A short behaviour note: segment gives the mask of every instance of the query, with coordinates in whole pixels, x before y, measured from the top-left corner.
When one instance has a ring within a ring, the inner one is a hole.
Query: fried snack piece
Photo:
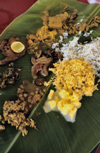
[[[68,16],[68,13],[66,12],[63,13],[65,14],[61,14],[51,17],[49,17],[49,22],[48,27],[54,29],[58,29],[62,28],[63,24],[63,22],[67,20]]]

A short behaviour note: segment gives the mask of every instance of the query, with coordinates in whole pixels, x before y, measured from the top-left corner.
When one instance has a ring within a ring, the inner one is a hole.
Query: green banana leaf
[[[58,112],[51,112],[47,114],[44,112],[42,106],[45,101],[49,91],[52,86],[51,84],[47,89],[47,91],[44,96],[40,102],[32,111],[29,116],[29,118],[32,117],[36,121],[36,125],[38,129],[38,131],[32,128],[28,128],[28,135],[22,138],[21,132],[15,129],[15,127],[11,127],[10,125],[6,124],[6,130],[1,132],[0,133],[0,153],[48,153],[89,153],[100,141],[100,90],[95,91],[92,97],[83,97],[82,101],[82,107],[78,111],[76,118],[76,122],[72,123],[66,122],[62,115]],[[48,8],[50,15],[54,15],[63,12],[65,8],[65,10],[71,12],[75,7],[78,11],[78,23],[81,19],[88,24],[90,23],[94,15],[100,15],[100,5],[94,4],[89,5],[78,2],[74,0],[40,0],[34,4],[28,11],[20,16],[12,22],[0,36],[0,40],[7,38],[14,35],[18,36],[24,40],[27,34],[33,33],[35,34],[37,29],[43,25],[41,17],[42,15],[41,11]],[[5,100],[12,100],[16,99],[16,93],[17,89],[23,80],[28,80],[32,83],[31,68],[31,63],[30,61],[31,55],[26,54],[26,55],[15,62],[16,69],[19,67],[23,67],[23,69],[20,73],[21,78],[19,82],[13,87],[8,87],[5,89],[0,89],[0,115],[3,111],[3,104]],[[93,32],[91,36],[94,37],[100,36],[100,26],[96,28],[93,28]],[[3,66],[0,66],[0,72],[4,71],[7,65]],[[35,112],[41,112],[41,115],[37,116]],[[80,36],[81,42],[83,39],[83,35]],[[69,6],[66,9],[66,3]],[[0,59],[2,56],[0,53]],[[100,89],[100,85],[97,87]],[[74,36],[70,36],[70,38],[72,37]]]

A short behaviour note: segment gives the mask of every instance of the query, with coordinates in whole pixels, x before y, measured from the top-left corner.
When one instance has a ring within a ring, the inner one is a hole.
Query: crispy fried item
[[[68,13],[66,12],[63,13],[65,14],[61,14],[51,17],[49,17],[49,20],[48,27],[54,29],[58,29],[62,28],[63,24],[63,22],[67,20],[68,18]]]

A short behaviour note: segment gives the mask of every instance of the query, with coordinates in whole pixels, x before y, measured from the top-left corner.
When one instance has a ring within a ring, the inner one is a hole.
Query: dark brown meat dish
[[[4,65],[12,61],[14,61],[18,59],[24,55],[25,53],[25,48],[21,53],[17,53],[13,52],[13,50],[11,48],[11,44],[15,41],[20,41],[21,42],[20,38],[16,37],[17,36],[13,36],[8,39],[5,39],[0,42],[0,49],[2,52],[2,53],[5,57],[5,58],[0,60],[0,65]]]

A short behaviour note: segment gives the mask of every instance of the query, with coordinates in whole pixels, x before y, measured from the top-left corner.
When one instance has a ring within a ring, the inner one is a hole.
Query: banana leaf
[[[42,106],[46,99],[49,91],[52,86],[51,84],[47,89],[47,91],[42,99],[36,107],[30,113],[29,117],[33,118],[36,122],[36,124],[38,131],[32,128],[28,128],[28,135],[22,138],[21,132],[15,129],[15,127],[11,127],[10,125],[6,124],[6,130],[1,132],[0,133],[0,153],[48,153],[89,153],[100,141],[100,90],[94,92],[93,97],[85,97],[81,100],[82,106],[78,111],[76,118],[76,122],[72,123],[66,122],[62,115],[58,112],[51,112],[47,114],[43,110]],[[100,16],[100,5],[94,4],[89,5],[78,2],[74,0],[40,0],[34,4],[29,10],[14,20],[5,30],[0,36],[0,40],[11,37],[11,36],[15,35],[21,38],[25,41],[26,34],[36,33],[36,30],[43,25],[41,17],[44,14],[40,13],[47,8],[51,16],[62,12],[65,10],[69,12],[76,8],[78,11],[78,23],[81,19],[88,24],[92,21],[93,16],[98,15]],[[15,62],[16,69],[19,67],[23,67],[23,69],[20,73],[21,78],[19,82],[15,86],[11,87],[7,87],[6,89],[0,89],[0,114],[4,113],[3,112],[3,105],[6,100],[13,100],[17,99],[16,94],[17,89],[23,80],[28,80],[32,83],[31,68],[31,63],[30,61],[31,55],[27,54]],[[98,28],[93,28],[93,32],[90,37],[96,37],[100,36],[100,26],[96,27]],[[7,65],[3,66],[0,66],[0,72],[4,71]],[[41,111],[41,115],[37,116],[36,113]],[[80,38],[82,42],[84,40],[82,34]],[[2,56],[0,53],[0,59]],[[100,85],[97,87],[100,89]],[[74,36],[70,36],[70,38],[72,37]]]

